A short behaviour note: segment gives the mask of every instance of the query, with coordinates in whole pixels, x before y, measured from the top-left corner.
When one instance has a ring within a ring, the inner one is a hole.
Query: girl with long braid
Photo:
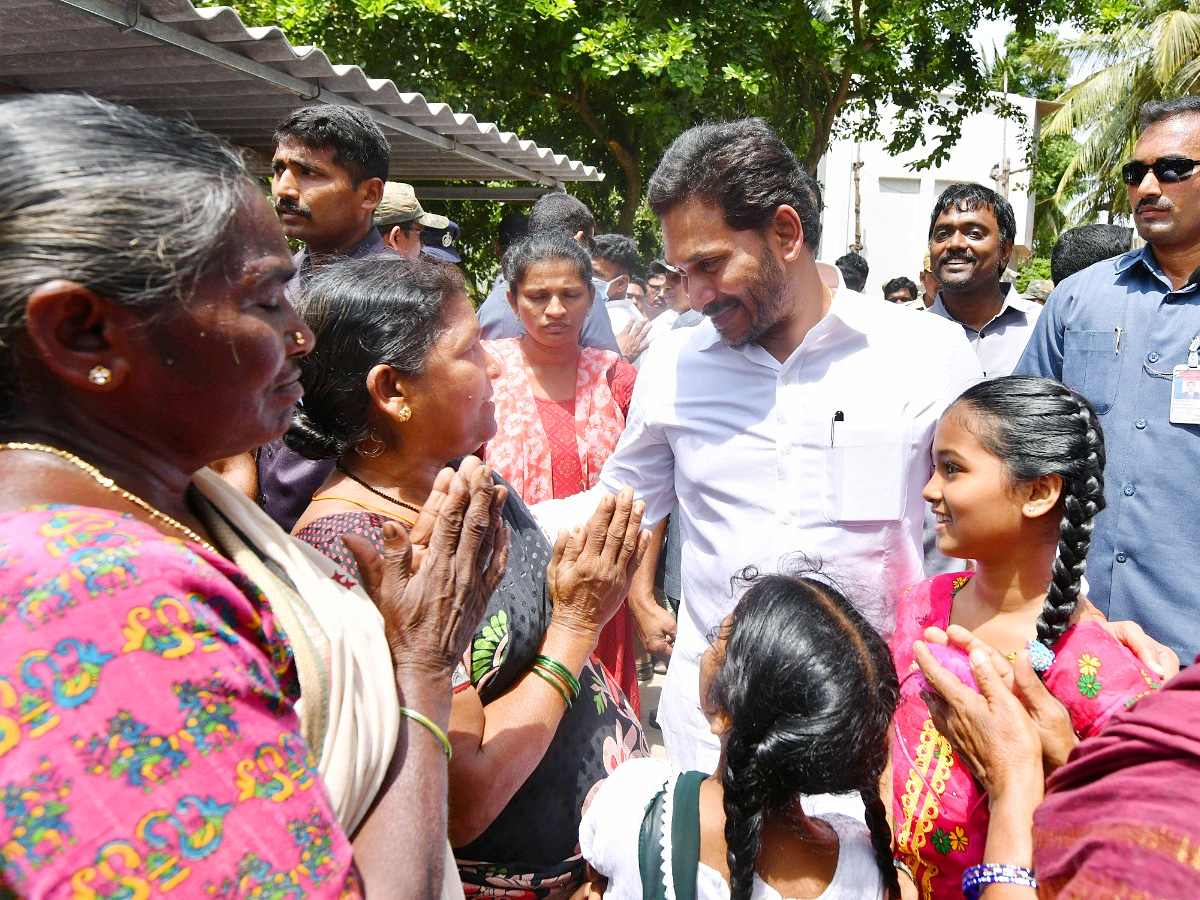
[[[1057,382],[1042,378],[1014,376],[982,382],[965,391],[939,420],[933,446],[935,470],[923,492],[936,517],[937,547],[947,556],[976,561],[974,571],[935,576],[908,589],[898,603],[897,629],[890,643],[902,686],[892,753],[892,806],[898,869],[923,900],[977,896],[983,885],[1004,878],[1005,868],[1028,866],[1023,860],[984,860],[988,820],[986,773],[972,773],[932,721],[921,689],[926,687],[914,660],[914,643],[926,637],[944,644],[940,631],[956,624],[1011,661],[1022,651],[1071,719],[1058,724],[1059,739],[1043,741],[1045,775],[1062,763],[1076,739],[1095,733],[1111,714],[1158,687],[1161,681],[1094,622],[1071,623],[1079,601],[1094,518],[1103,507],[1104,445],[1099,423],[1088,402]],[[966,657],[940,646],[936,656],[972,687]]]
[[[747,574],[752,586],[720,627],[700,664],[700,690],[705,714],[724,748],[716,774],[674,772],[664,759],[627,760],[610,775],[585,813],[580,835],[582,851],[594,869],[606,877],[605,900],[639,900],[673,895],[678,900],[772,900],[802,898],[871,900],[900,896],[886,810],[878,789],[887,763],[888,733],[899,691],[886,642],[839,591],[810,576]],[[849,793],[862,797],[867,822],[836,813],[808,814],[801,802],[806,796]]]

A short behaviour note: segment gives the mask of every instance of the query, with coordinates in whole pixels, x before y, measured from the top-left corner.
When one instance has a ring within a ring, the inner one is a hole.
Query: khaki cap
[[[397,225],[415,221],[425,228],[445,229],[450,222],[446,217],[425,212],[418,201],[413,188],[410,184],[389,181],[385,183],[382,200],[375,213],[375,221],[377,225],[384,226]]]

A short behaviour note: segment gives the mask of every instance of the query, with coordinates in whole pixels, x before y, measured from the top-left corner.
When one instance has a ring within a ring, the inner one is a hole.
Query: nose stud
[[[296,346],[301,347],[307,345],[307,339],[302,331],[297,330],[291,333],[292,339]]]

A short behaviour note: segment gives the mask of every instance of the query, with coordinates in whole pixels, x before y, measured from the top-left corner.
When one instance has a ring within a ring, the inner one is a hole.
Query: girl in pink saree
[[[1047,689],[1066,707],[1076,737],[1093,735],[1112,714],[1159,687],[1160,680],[1094,621],[1070,624],[1078,602],[1094,517],[1103,507],[1103,440],[1094,412],[1086,401],[1056,382],[1043,378],[1009,377],[984,382],[967,390],[941,417],[934,440],[935,471],[923,493],[935,512],[938,548],[946,555],[975,561],[975,571],[933,577],[909,588],[901,598],[891,647],[902,685],[893,746],[892,808],[898,869],[911,875],[920,898],[961,898],[963,871],[982,862],[988,823],[987,791],[935,727],[921,693],[924,686],[914,659],[913,642],[924,638],[925,629],[960,625],[1007,657],[1026,648]],[[1064,760],[1069,747],[1046,753],[1047,773]],[[969,672],[964,656],[956,671]]]

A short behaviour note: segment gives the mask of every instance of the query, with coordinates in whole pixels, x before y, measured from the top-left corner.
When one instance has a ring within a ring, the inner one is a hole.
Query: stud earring
[[[1033,514],[1037,511],[1035,506],[1031,506],[1027,508],[1027,510],[1029,514]]]
[[[90,370],[87,377],[90,383],[100,386],[107,385],[112,379],[112,373],[110,369],[105,366],[98,364]]]
[[[411,419],[412,415],[411,409],[406,406],[397,414],[397,421],[401,423],[407,422]]]

